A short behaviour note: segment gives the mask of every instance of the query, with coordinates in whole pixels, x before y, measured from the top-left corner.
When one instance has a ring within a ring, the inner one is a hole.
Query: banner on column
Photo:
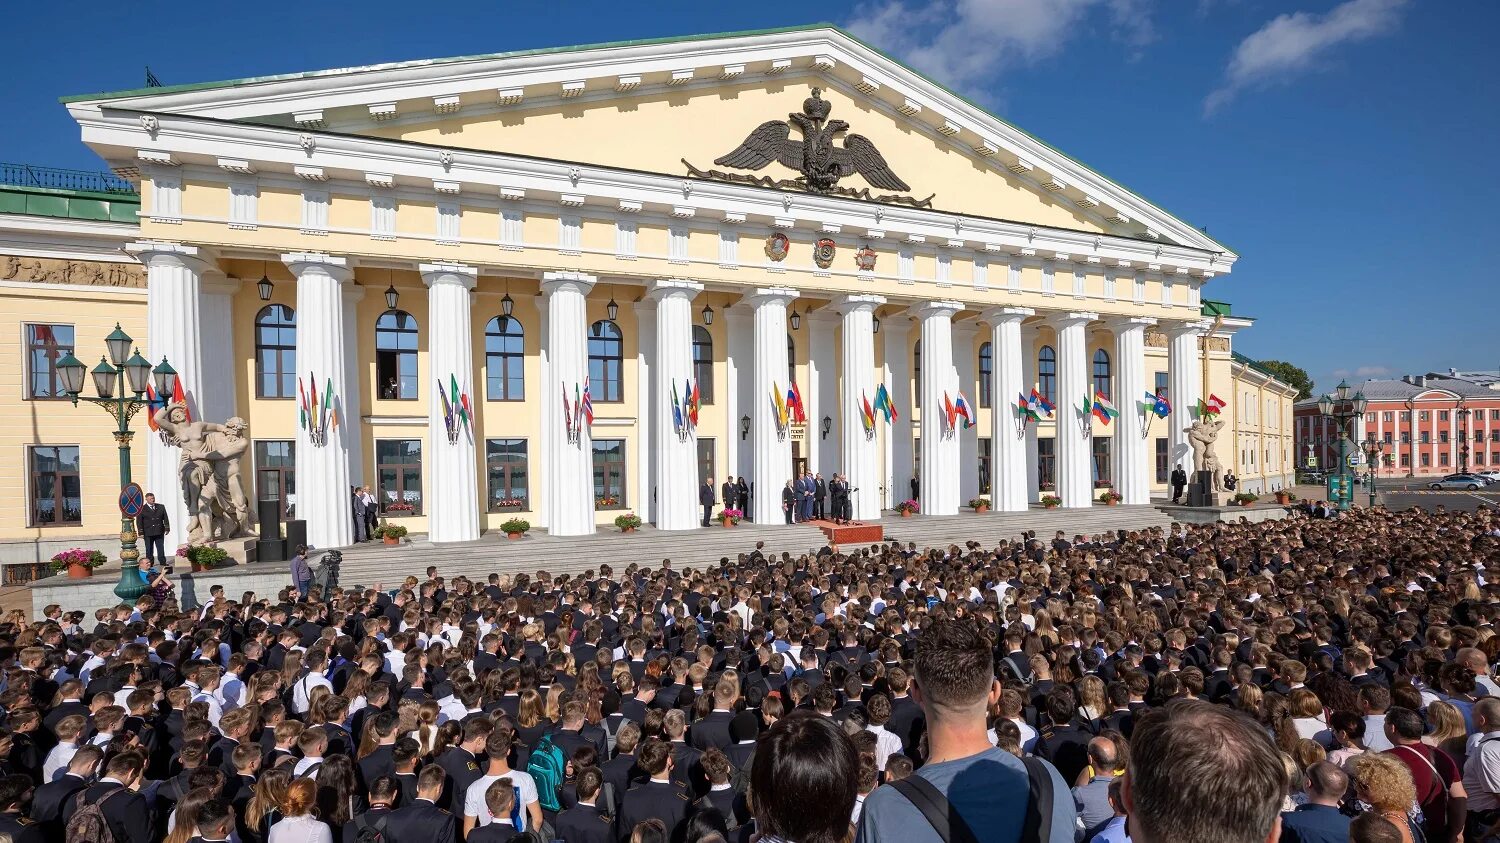
[[[471,433],[470,421],[472,413],[472,409],[467,392],[460,389],[455,374],[450,374],[450,382],[446,392],[440,383],[438,390],[443,407],[445,426],[449,445],[456,445],[463,433]]]

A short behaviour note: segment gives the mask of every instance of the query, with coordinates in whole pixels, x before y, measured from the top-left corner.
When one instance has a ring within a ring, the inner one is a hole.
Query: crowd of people
[[[1307,841],[1482,843],[1500,826],[1500,687],[1490,673],[1500,656],[1492,566],[1500,565],[1500,520],[1495,513],[1370,509],[1328,517],[1161,528],[922,549],[893,542],[853,550],[793,554],[760,546],[705,568],[654,564],[565,575],[413,576],[400,583],[230,596],[215,588],[206,606],[180,607],[168,589],[91,613],[57,606],[0,624],[0,832],[21,843],[451,843],[682,843],[950,841],[1144,843]]]

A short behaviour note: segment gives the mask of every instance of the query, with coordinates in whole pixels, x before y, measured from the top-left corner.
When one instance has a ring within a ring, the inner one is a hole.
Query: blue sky
[[[55,98],[64,95],[138,87],[146,64],[168,84],[443,56],[831,21],[841,24],[1225,242],[1242,256],[1233,274],[1210,283],[1205,293],[1260,321],[1235,341],[1247,355],[1289,359],[1308,369],[1323,390],[1343,376],[1383,376],[1438,368],[1500,368],[1495,262],[1500,253],[1490,206],[1500,195],[1500,51],[1493,50],[1493,33],[1500,30],[1500,3],[1482,0],[892,0],[804,3],[447,2],[439,5],[376,0],[361,3],[79,2],[19,4],[7,11],[8,63],[0,78],[0,161],[95,169],[101,167]]]

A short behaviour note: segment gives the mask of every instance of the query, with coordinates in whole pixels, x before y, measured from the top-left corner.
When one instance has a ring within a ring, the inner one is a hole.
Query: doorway
[[[808,469],[808,458],[803,455],[803,450],[802,443],[794,441],[792,444],[792,479],[801,478]]]

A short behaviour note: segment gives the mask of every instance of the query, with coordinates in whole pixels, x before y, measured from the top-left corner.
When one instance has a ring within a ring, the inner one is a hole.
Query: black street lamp
[[[399,292],[392,283],[384,292],[384,296],[388,310],[396,310],[399,300]]]
[[[1350,396],[1350,387],[1346,381],[1341,381],[1333,394],[1326,394],[1318,400],[1319,413],[1323,418],[1333,420],[1336,426],[1338,441],[1338,464],[1336,473],[1329,477],[1329,496],[1342,512],[1350,508],[1353,492],[1353,475],[1346,459],[1346,444],[1352,437],[1351,422],[1364,416],[1368,402],[1361,390]]]
[[[131,483],[131,418],[149,403],[142,397],[152,380],[158,394],[168,401],[173,391],[176,373],[165,359],[154,370],[138,350],[131,354],[133,341],[118,325],[105,340],[108,355],[90,372],[98,397],[82,397],[86,366],[70,353],[57,362],[57,368],[65,389],[75,405],[82,400],[105,409],[117,423],[114,435],[119,454],[119,471],[121,491]],[[146,592],[147,586],[141,581],[136,566],[139,556],[134,520],[122,513],[120,537],[121,576],[113,592],[124,602],[129,604]],[[123,373],[124,383],[119,382]]]
[[[1378,472],[1386,443],[1382,440],[1378,439],[1371,432],[1363,443],[1363,450],[1366,456],[1369,469],[1369,484],[1368,489],[1369,505],[1372,509],[1376,505],[1377,493],[1377,482]]]
[[[511,316],[512,314],[514,302],[510,295],[507,292],[501,300],[501,304],[502,314],[507,317]]]
[[[740,420],[740,425],[741,439],[745,440],[747,437],[750,429],[751,419],[749,415],[743,415]]]
[[[821,420],[822,425],[821,428],[822,439],[826,439],[829,434],[830,433],[833,421],[830,416],[826,415]]]
[[[1464,399],[1460,398],[1456,412],[1459,428],[1460,460],[1459,472],[1465,474],[1469,473],[1469,455],[1470,447],[1469,420],[1472,410],[1467,407]]]

